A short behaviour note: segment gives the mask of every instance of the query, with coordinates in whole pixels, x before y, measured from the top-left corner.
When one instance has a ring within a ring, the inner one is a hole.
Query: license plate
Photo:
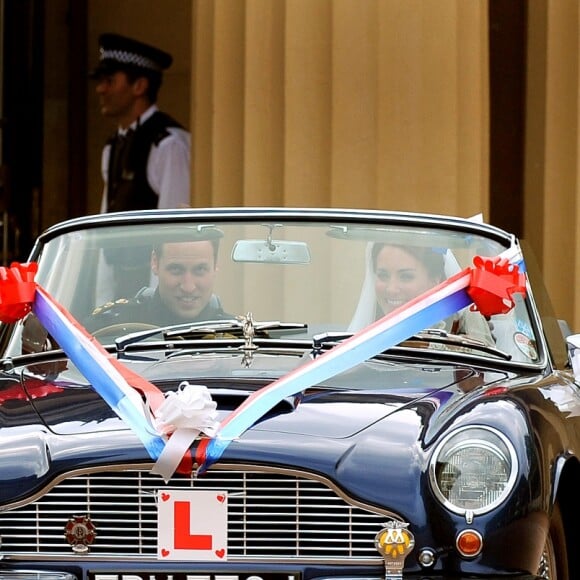
[[[257,574],[244,572],[245,573],[199,574],[188,572],[173,572],[169,573],[159,572],[125,572],[121,573],[101,572],[88,572],[88,580],[301,580],[301,574],[297,573],[261,573]]]

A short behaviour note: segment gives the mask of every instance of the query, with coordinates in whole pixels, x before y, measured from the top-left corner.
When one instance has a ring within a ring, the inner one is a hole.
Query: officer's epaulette
[[[115,307],[119,305],[124,305],[129,303],[129,300],[125,298],[121,298],[114,301],[109,301],[102,305],[95,308],[92,313],[93,316],[104,314],[111,311]]]

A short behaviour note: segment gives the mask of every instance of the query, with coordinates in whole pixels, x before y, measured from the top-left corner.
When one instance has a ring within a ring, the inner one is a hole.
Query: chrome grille
[[[157,529],[155,495],[160,488],[187,489],[208,489],[228,492],[228,559],[233,560],[279,559],[334,560],[346,558],[357,561],[375,559],[378,555],[374,547],[374,538],[385,522],[386,516],[348,503],[323,481],[285,473],[263,471],[213,470],[198,478],[174,477],[165,487],[159,477],[147,471],[134,470],[76,475],[63,480],[34,502],[0,514],[2,553],[14,556],[20,553],[45,557],[70,556],[72,552],[65,538],[64,527],[70,517],[89,514],[97,530],[97,537],[90,550],[91,557],[156,557]]]

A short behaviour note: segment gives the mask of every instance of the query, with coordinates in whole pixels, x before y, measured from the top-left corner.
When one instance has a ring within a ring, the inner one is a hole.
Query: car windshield
[[[111,344],[114,339],[136,330],[210,320],[231,320],[250,315],[255,323],[268,322],[298,323],[286,334],[310,340],[322,333],[355,333],[473,263],[474,256],[496,257],[509,249],[508,238],[426,224],[402,224],[276,221],[267,222],[263,218],[255,221],[217,221],[213,223],[141,223],[91,227],[68,231],[39,246],[37,282],[103,343]],[[422,340],[450,335],[464,336],[508,353],[513,362],[535,363],[539,361],[535,331],[525,299],[516,294],[516,307],[508,314],[497,315],[488,320],[467,308],[430,326],[439,332],[416,337]],[[453,345],[440,344],[441,349],[453,350]],[[405,343],[411,347],[420,341]]]

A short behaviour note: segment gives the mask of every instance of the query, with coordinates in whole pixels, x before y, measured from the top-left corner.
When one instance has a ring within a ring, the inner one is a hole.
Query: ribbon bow
[[[157,410],[154,423],[158,431],[171,436],[152,471],[163,476],[167,482],[176,469],[193,442],[201,432],[210,437],[215,436],[219,424],[217,420],[217,405],[212,399],[208,388],[204,385],[192,385],[185,381],[180,384],[177,392],[171,392],[167,393],[165,400]]]
[[[36,288],[36,284],[34,278],[38,268],[37,264],[33,262],[28,264],[12,263],[11,268],[0,267],[0,321],[7,323],[12,323],[22,318],[31,310]]]
[[[525,295],[526,289],[525,275],[519,269],[518,265],[510,263],[505,257],[485,258],[477,255],[473,260],[474,266],[472,270],[470,286],[466,289],[474,304],[471,308],[480,312],[483,316],[488,317],[495,314],[504,314],[510,311],[515,304],[513,297],[514,293],[521,293]]]

